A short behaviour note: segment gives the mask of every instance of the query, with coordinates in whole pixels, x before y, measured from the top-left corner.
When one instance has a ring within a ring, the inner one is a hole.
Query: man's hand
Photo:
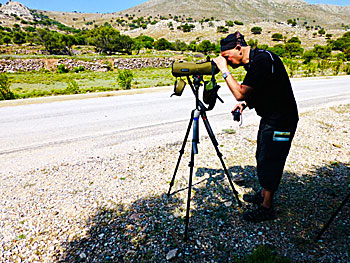
[[[234,108],[232,111],[232,115],[234,111],[238,109],[239,109],[241,114],[242,114],[243,110],[247,107],[247,104],[244,102],[240,103],[238,103]]]
[[[224,73],[229,71],[226,59],[222,56],[220,56],[218,57],[213,59],[213,61],[214,61],[221,72]]]

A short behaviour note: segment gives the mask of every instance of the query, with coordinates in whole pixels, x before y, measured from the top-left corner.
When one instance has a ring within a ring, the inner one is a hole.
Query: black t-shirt
[[[258,115],[262,117],[263,120],[272,125],[281,127],[290,126],[294,126],[298,121],[298,112],[296,103],[289,78],[281,59],[275,54],[266,50],[252,49],[250,52],[250,59],[249,66],[246,67],[247,73],[242,84],[252,87],[253,89],[252,93],[246,99],[249,108],[255,108]]]

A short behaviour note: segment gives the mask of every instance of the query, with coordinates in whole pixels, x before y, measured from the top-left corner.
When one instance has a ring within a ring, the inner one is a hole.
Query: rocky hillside
[[[0,7],[0,21],[2,21],[4,22],[12,16],[15,15],[21,18],[31,20],[33,19],[33,17],[29,9],[24,5],[18,2],[10,1],[8,2],[4,5]]]
[[[265,21],[285,21],[288,19],[299,19],[299,21],[306,22],[310,24],[317,24],[323,26],[339,26],[343,23],[350,24],[350,6],[337,6],[309,4],[301,0],[252,0],[248,1],[244,0],[213,0],[209,1],[205,0],[151,0],[117,14],[134,14],[137,16],[179,16],[189,18],[198,19],[215,17],[215,19],[224,20],[238,20],[247,23],[251,23]]]
[[[194,40],[200,41],[205,39],[216,41],[227,34],[217,33],[217,27],[225,27],[225,20],[239,21],[245,24],[228,27],[229,34],[239,29],[248,39],[252,38],[270,46],[277,44],[271,38],[274,33],[280,33],[288,39],[295,35],[301,39],[303,47],[308,49],[313,47],[315,43],[325,45],[327,40],[324,36],[314,35],[320,26],[325,28],[326,32],[336,38],[341,37],[345,33],[343,25],[350,25],[350,6],[312,5],[302,0],[213,0],[209,1],[201,0],[151,0],[137,6],[120,12],[103,14],[97,13],[62,12],[33,10],[16,1],[11,1],[0,7],[0,25],[12,27],[15,23],[25,28],[27,22],[48,18],[73,28],[84,28],[91,29],[96,26],[108,23],[122,32],[132,37],[136,37],[142,34],[150,36],[156,39],[163,37],[170,41],[182,40],[188,43]],[[145,29],[140,26],[132,31],[130,25],[136,19],[143,17],[148,21]],[[189,21],[194,28],[188,34],[177,28],[182,26],[184,21]],[[252,35],[251,30],[252,26],[260,26],[264,31],[259,35]],[[295,19],[297,26],[291,26],[286,23],[288,19]],[[58,30],[53,24],[49,29]],[[39,23],[35,27],[47,27]],[[206,22],[202,22],[204,18],[207,18]]]
[[[261,22],[284,22],[290,19],[297,19],[298,24],[306,23],[311,26],[317,25],[328,28],[341,28],[341,24],[350,25],[350,6],[341,6],[314,4],[309,4],[302,0],[213,0],[209,1],[205,0],[150,0],[132,8],[119,12],[104,14],[94,13],[62,12],[50,11],[30,10],[21,3],[14,1],[10,1],[0,8],[0,21],[5,25],[10,24],[8,21],[16,22],[15,18],[11,13],[22,19],[33,20],[32,12],[37,11],[68,26],[73,26],[77,28],[88,27],[87,22],[94,21],[94,24],[102,24],[106,22],[110,23],[121,17],[126,17],[126,15],[135,15],[135,17],[161,17],[172,18],[176,16],[182,19],[193,18],[191,19],[199,21],[205,18],[215,18],[215,20],[237,20],[249,24]]]

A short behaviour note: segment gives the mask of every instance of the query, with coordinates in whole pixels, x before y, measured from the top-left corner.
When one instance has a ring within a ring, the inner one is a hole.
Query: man
[[[246,43],[243,35],[238,32],[228,35],[225,39],[221,40],[221,56],[214,59],[234,97],[240,102],[235,107],[233,111],[239,109],[240,113],[247,107],[254,108],[261,119],[258,134],[256,155],[257,165],[257,173],[261,189],[253,195],[244,195],[243,199],[247,202],[259,205],[256,210],[246,211],[243,215],[244,220],[252,222],[259,222],[267,220],[275,219],[275,213],[273,205],[273,197],[278,188],[282,175],[285,163],[297,125],[298,119],[298,112],[290,81],[287,73],[282,62],[278,56],[271,52],[265,50],[255,49],[251,49]],[[241,85],[235,80],[228,68],[229,64],[233,69],[243,65],[247,72],[244,80]]]

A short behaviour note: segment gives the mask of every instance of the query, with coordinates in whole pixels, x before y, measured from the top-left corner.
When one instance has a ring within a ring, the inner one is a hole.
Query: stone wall
[[[57,61],[56,66],[56,67],[61,64],[64,64],[68,69],[72,70],[76,67],[83,66],[85,70],[92,71],[102,72],[106,72],[110,70],[110,67],[105,64],[98,62],[90,62],[77,60],[69,59],[64,59],[66,60],[61,59]]]
[[[27,59],[23,60],[21,59],[17,59],[11,60],[1,59],[0,62],[0,72],[7,72],[11,73],[21,71],[38,71],[44,68],[45,64],[42,60],[34,59]]]
[[[170,67],[172,63],[172,62],[176,60],[172,58],[119,58],[114,60],[114,67],[120,69],[130,69],[149,68],[166,68]]]
[[[110,70],[112,68],[108,65],[114,64],[114,68],[121,69],[128,69],[151,68],[166,68],[170,67],[172,63],[175,59],[169,58],[117,58],[112,62],[105,64],[107,61],[98,61],[92,62],[79,60],[69,59],[0,59],[0,72],[6,72],[10,73],[24,71],[24,72],[45,70],[55,71],[58,65],[63,64],[69,69],[72,70],[76,67],[83,66],[85,70],[101,72],[105,72]]]

